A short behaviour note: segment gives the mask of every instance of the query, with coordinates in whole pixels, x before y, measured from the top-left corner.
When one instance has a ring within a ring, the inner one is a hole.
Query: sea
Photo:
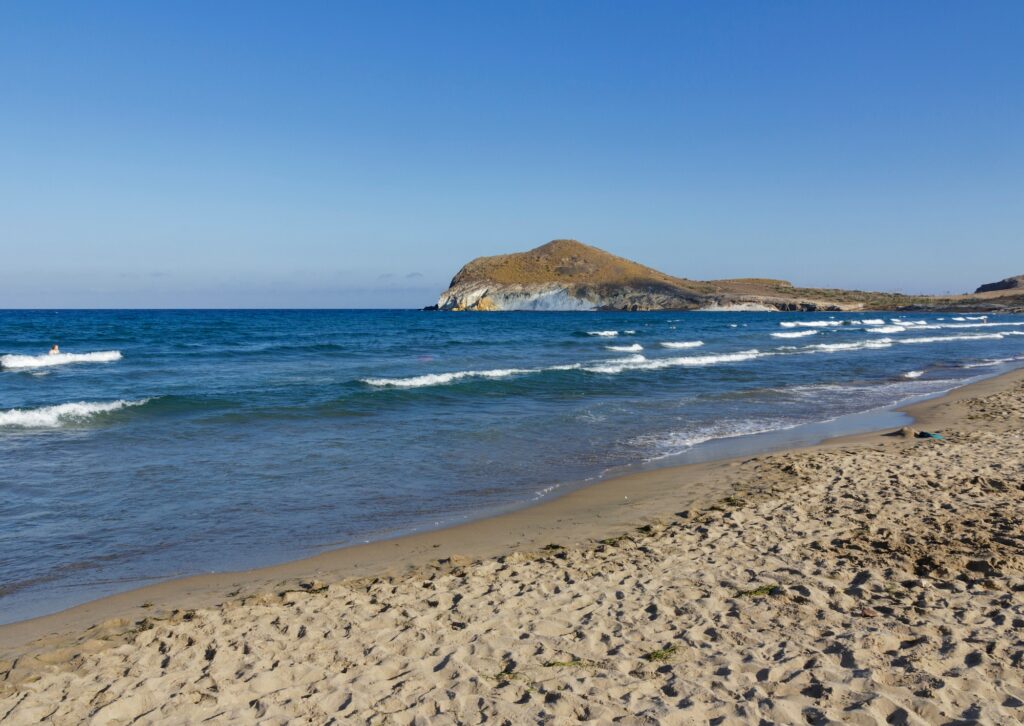
[[[154,581],[204,572],[237,570],[277,563],[340,547],[430,529],[533,504],[579,486],[630,471],[728,454],[779,432],[799,432],[803,443],[837,431],[826,422],[862,421],[865,412],[885,412],[900,402],[937,394],[1024,364],[1024,316],[958,314],[697,312],[629,313],[595,312],[468,314],[392,310],[22,311],[0,311],[0,622],[18,621]],[[62,353],[46,355],[55,342]]]

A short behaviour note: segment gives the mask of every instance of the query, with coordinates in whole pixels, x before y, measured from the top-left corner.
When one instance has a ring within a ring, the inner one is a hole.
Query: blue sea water
[[[34,616],[161,578],[270,564],[349,544],[445,524],[538,500],[564,487],[646,462],[672,463],[703,442],[833,418],[952,388],[1024,363],[1024,316],[735,313],[542,313],[450,314],[413,311],[0,311],[0,623]],[[62,356],[44,355],[54,341],[61,344]]]

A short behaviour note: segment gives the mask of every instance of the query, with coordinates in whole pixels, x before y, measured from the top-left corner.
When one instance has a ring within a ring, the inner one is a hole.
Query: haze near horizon
[[[1020,209],[1024,207],[1024,6],[1016,3],[786,4],[465,3],[279,6],[267,3],[90,4],[17,2],[0,6],[0,243],[0,307],[417,307],[433,303],[458,268],[476,256],[522,251],[556,238],[574,238],[673,275],[696,279],[773,276],[801,285],[935,293],[971,291],[981,283],[1024,272]]]

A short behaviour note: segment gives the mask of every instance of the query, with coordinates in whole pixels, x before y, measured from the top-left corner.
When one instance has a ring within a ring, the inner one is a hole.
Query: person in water
[[[58,344],[53,344],[53,345],[49,351],[49,355],[58,355],[60,352]]]

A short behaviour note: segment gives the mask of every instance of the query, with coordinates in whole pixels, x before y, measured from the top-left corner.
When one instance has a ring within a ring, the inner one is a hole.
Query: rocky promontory
[[[1024,274],[1004,279],[1000,281],[981,285],[975,291],[976,294],[1014,290],[1018,290],[1024,295]]]
[[[1024,289],[1016,289],[1024,278],[1013,278],[979,288],[978,293],[988,292],[985,296],[919,296],[822,288],[799,288],[784,280],[752,278],[701,281],[673,276],[575,240],[559,239],[525,252],[477,258],[462,267],[431,309],[454,311],[492,311],[515,310],[556,311],[609,310],[636,311],[683,310],[824,311],[891,310],[1024,310]],[[1006,291],[1008,297],[987,291]]]

